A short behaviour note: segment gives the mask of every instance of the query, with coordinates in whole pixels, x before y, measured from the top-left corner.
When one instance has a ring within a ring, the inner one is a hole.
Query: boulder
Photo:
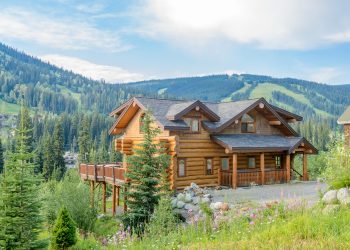
[[[177,202],[177,208],[181,209],[182,208],[186,205],[185,204],[183,201],[179,200]]]
[[[180,192],[177,196],[177,199],[181,201],[184,201],[185,199],[185,194],[181,193]]]
[[[185,196],[184,200],[186,203],[190,203],[192,201],[192,197],[190,193],[186,193]]]
[[[340,206],[341,205],[335,204],[328,204],[322,211],[322,213],[327,215],[330,214],[334,213],[339,210]]]
[[[338,190],[337,194],[337,198],[341,204],[342,204],[346,203],[346,199],[347,201],[350,197],[350,193],[349,189],[345,188],[342,188]]]
[[[227,211],[231,208],[229,208],[229,204],[228,203],[224,203],[222,204],[220,209],[223,211]]]
[[[223,204],[223,202],[216,202],[214,203],[213,204],[213,208],[216,210],[220,210]]]
[[[193,210],[193,205],[189,204],[185,204],[184,209],[188,210],[192,209],[190,210]]]
[[[321,200],[327,204],[334,204],[338,202],[337,195],[337,191],[335,190],[331,190],[327,192],[326,192]]]
[[[205,203],[210,204],[210,199],[208,198],[203,197],[205,198],[201,199],[201,203]]]
[[[341,204],[346,206],[350,206],[350,197],[346,198],[341,201]]]
[[[192,182],[190,185],[191,188],[194,189],[199,189],[199,186],[195,183]]]
[[[173,198],[171,201],[171,204],[172,208],[176,208],[177,206],[178,199],[177,198]]]
[[[208,199],[212,198],[212,195],[210,194],[204,194],[203,197],[206,198],[210,198]]]
[[[198,197],[194,197],[192,200],[193,204],[197,205],[198,204],[200,203],[200,198]]]

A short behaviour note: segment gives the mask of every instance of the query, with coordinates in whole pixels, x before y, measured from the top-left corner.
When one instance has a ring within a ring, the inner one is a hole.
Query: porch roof
[[[288,153],[292,153],[298,147],[303,144],[305,148],[309,150],[309,153],[317,154],[317,149],[303,137],[288,137],[280,135],[270,135],[248,134],[218,134],[211,136],[212,140],[224,147],[232,151],[245,151],[249,152],[258,151],[288,151]]]

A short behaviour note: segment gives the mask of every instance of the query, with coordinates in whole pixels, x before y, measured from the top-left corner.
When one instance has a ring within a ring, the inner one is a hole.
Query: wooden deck
[[[106,182],[106,183],[118,186],[122,185],[125,181],[125,175],[124,177],[125,170],[122,166],[122,164],[120,163],[116,163],[114,164],[80,164],[79,168],[79,172],[82,179],[85,180],[91,180],[97,182]]]
[[[262,184],[261,181],[262,179],[261,174],[261,170],[259,169],[239,169],[237,172],[237,186],[242,187],[251,185],[253,183],[260,185]],[[277,169],[273,168],[273,169],[266,168],[265,171],[265,184],[269,184],[282,183],[287,182],[286,169]],[[225,171],[221,172],[221,180],[222,185],[232,187],[232,171]]]

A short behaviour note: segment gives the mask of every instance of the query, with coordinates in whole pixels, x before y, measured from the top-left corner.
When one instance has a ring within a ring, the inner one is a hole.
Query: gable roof
[[[339,124],[350,124],[350,105],[339,118],[337,122]]]
[[[278,135],[270,135],[248,134],[221,134],[217,135],[212,135],[211,137],[215,142],[224,147],[230,150],[235,151],[272,151],[277,151],[275,150],[284,151],[288,151],[289,155],[291,153],[302,144],[310,150],[312,154],[317,154],[317,149],[303,137],[289,137]]]
[[[128,111],[129,107],[135,105],[144,110],[149,110],[162,129],[171,130],[189,130],[189,126],[180,118],[198,106],[200,111],[204,113],[210,120],[202,122],[204,128],[212,132],[219,132],[241,117],[244,113],[248,112],[256,107],[261,103],[263,103],[267,110],[273,115],[274,119],[280,120],[283,125],[291,135],[298,135],[279,114],[284,115],[281,113],[288,114],[285,112],[291,113],[280,108],[276,109],[263,98],[238,101],[232,102],[214,103],[210,102],[192,101],[176,100],[160,99],[141,97],[134,97],[110,113],[111,116],[119,115],[116,121],[110,131],[111,134],[123,115]]]

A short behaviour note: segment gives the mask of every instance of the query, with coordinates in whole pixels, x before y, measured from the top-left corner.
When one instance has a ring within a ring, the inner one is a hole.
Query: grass
[[[250,98],[256,98],[263,97],[268,100],[273,99],[272,96],[272,92],[275,91],[279,91],[287,95],[292,97],[302,103],[309,106],[315,110],[316,114],[321,116],[323,117],[327,117],[331,116],[330,114],[313,106],[309,100],[302,94],[296,93],[290,90],[283,86],[271,83],[262,83],[264,84],[260,84],[257,86],[255,88],[251,93]]]
[[[168,235],[160,235],[156,238],[151,238],[145,237],[141,240],[137,240],[128,243],[124,243],[122,249],[231,249],[338,249],[350,249],[350,209],[345,207],[338,211],[332,214],[323,214],[321,205],[310,209],[291,208],[289,211],[278,205],[272,208],[262,211],[260,215],[255,219],[250,219],[249,215],[241,217],[236,216],[237,211],[223,217],[218,227],[213,230],[202,224],[192,225],[186,228],[180,227]]]
[[[244,86],[240,89],[236,91],[231,93],[230,95],[220,101],[223,102],[229,102],[233,100],[231,99],[235,94],[239,93],[243,93],[247,91],[251,86],[250,84],[246,83],[244,83]]]
[[[80,100],[81,94],[77,93],[74,92],[70,90],[64,86],[60,85],[55,85],[60,88],[62,94],[64,94],[64,95],[72,97],[80,104]]]
[[[20,105],[16,104],[9,103],[4,101],[1,98],[0,101],[0,113],[3,114],[9,114],[11,115],[18,114],[18,113],[20,109]]]

